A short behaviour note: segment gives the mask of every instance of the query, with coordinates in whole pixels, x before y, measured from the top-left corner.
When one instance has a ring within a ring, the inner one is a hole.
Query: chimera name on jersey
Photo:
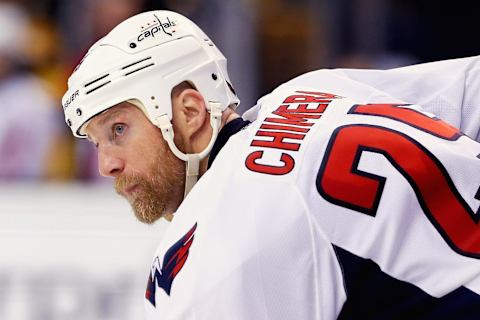
[[[306,136],[316,121],[320,119],[332,101],[341,97],[329,93],[302,91],[296,91],[294,95],[288,96],[278,108],[270,114],[274,115],[265,119],[255,135],[257,137],[269,137],[274,139],[272,140],[254,139],[250,146],[261,147],[265,149],[254,151],[247,156],[245,164],[248,169],[255,172],[274,175],[282,175],[287,174],[292,171],[295,165],[295,161],[291,154],[299,150],[301,142]],[[281,165],[265,162],[264,155],[272,149],[278,149],[282,151],[279,161],[283,164]],[[287,142],[286,139],[292,140],[296,142]]]

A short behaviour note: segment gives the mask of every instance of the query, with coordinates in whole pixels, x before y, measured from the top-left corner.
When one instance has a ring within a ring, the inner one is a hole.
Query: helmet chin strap
[[[209,102],[210,110],[210,124],[213,130],[212,132],[212,136],[206,148],[199,153],[191,154],[186,154],[178,149],[174,142],[174,134],[172,124],[167,115],[163,115],[156,118],[156,124],[161,130],[163,138],[167,141],[169,147],[176,157],[186,162],[186,175],[184,197],[185,198],[198,180],[200,161],[209,154],[215,142],[219,132],[221,124],[222,109],[221,108],[220,103],[214,102]]]

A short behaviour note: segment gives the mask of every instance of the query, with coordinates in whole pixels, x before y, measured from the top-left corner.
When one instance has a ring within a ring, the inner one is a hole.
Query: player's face
[[[173,213],[178,207],[182,199],[184,186],[185,169],[182,161],[173,155],[161,134],[160,130],[149,121],[140,109],[128,103],[122,103],[97,116],[91,120],[85,130],[90,140],[96,145],[98,150],[99,170],[103,176],[115,178],[115,190],[130,202],[137,218],[143,223],[152,223],[162,216]]]

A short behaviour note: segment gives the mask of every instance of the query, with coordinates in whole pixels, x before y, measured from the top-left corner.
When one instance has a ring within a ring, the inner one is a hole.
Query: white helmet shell
[[[228,78],[226,59],[223,55],[199,27],[187,18],[177,13],[168,11],[152,11],[139,14],[126,20],[113,29],[110,33],[93,45],[69,78],[68,89],[62,100],[66,121],[75,136],[85,137],[83,130],[86,123],[96,115],[124,101],[140,102],[135,104],[140,107],[151,122],[158,126],[160,117],[167,115],[170,121],[172,116],[171,94],[172,88],[184,81],[190,82],[203,96],[207,106],[216,105],[222,111],[232,105],[238,105],[239,101]]]

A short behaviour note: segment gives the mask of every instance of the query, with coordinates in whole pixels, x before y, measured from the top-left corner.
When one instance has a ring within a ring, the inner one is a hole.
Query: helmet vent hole
[[[152,58],[150,55],[149,57],[143,58],[139,60],[129,64],[122,67],[121,70],[124,70],[128,68],[138,64],[147,60],[152,59]]]
[[[109,75],[110,74],[106,74],[104,75],[99,77],[85,84],[84,87],[86,88],[91,85],[99,81],[108,77]]]
[[[153,64],[155,63],[151,63],[143,66],[139,66],[138,68],[128,72],[123,75],[126,76],[130,75],[134,73],[150,67],[155,65]]]
[[[108,81],[90,90],[85,93],[87,95],[93,92],[94,91],[95,91],[110,83],[112,81]]]

